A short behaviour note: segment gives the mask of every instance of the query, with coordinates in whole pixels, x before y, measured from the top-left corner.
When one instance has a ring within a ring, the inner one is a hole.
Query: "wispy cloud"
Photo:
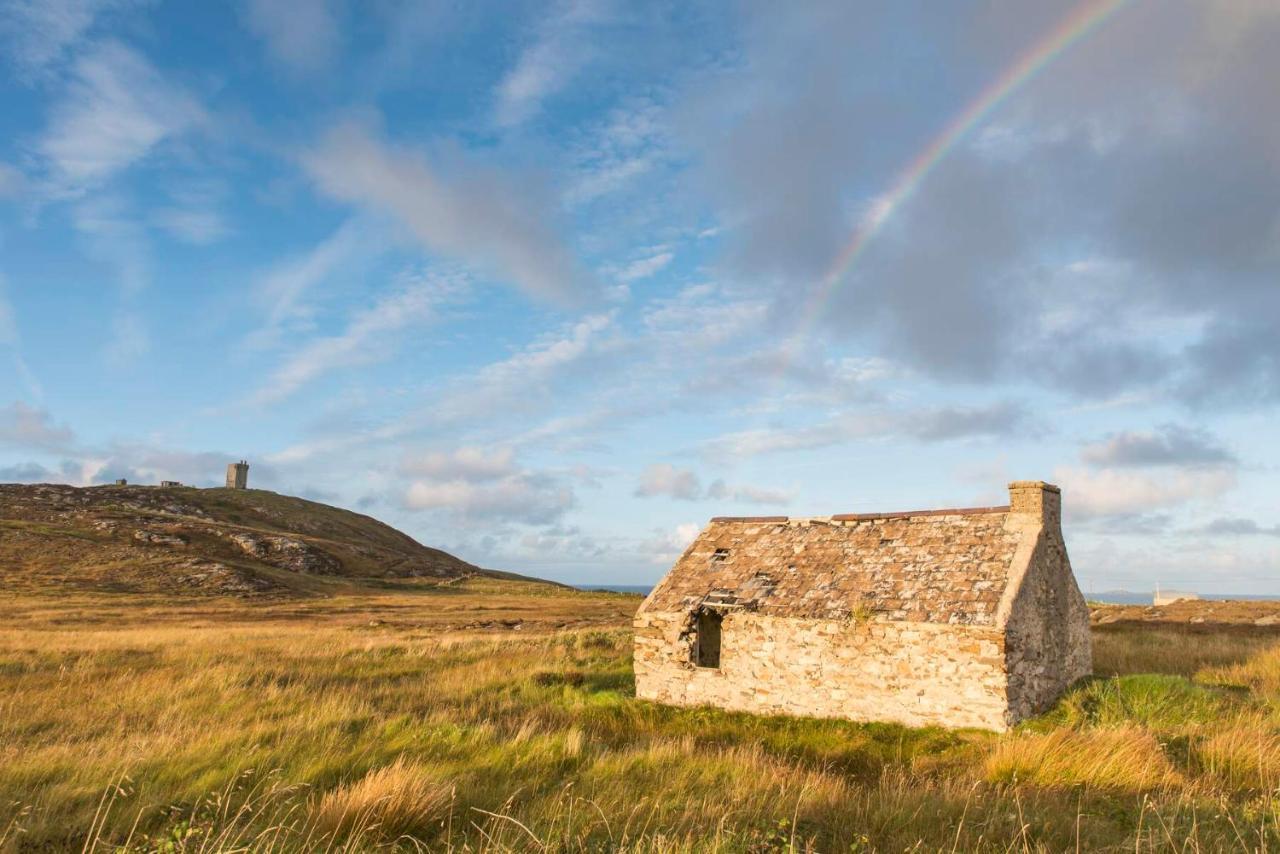
[[[432,280],[407,287],[380,298],[371,306],[355,313],[343,331],[337,335],[317,337],[297,351],[272,373],[268,380],[251,398],[254,403],[267,404],[283,400],[321,376],[335,370],[378,360],[388,355],[388,336],[412,324],[424,322],[432,316],[443,296],[457,286],[443,280]]]
[[[4,276],[0,273],[0,351],[8,350],[12,361],[15,373],[27,388],[32,397],[38,400],[43,397],[43,389],[26,362],[23,354],[22,337],[15,312],[7,294],[7,282]]]
[[[138,296],[150,285],[152,264],[150,240],[146,230],[136,219],[131,206],[121,197],[96,193],[78,201],[73,208],[73,223],[82,236],[88,254],[114,275],[119,293],[119,300],[114,317],[108,327],[112,333],[104,351],[108,362],[118,367],[134,363],[149,351],[149,337],[146,323],[138,304]]]
[[[486,365],[439,397],[432,406],[432,420],[439,424],[489,418],[503,412],[514,412],[539,407],[550,399],[553,387],[566,375],[582,368],[593,358],[602,358],[607,351],[608,333],[614,330],[616,317],[610,313],[586,317],[563,330],[544,336],[506,358]]]
[[[50,189],[55,195],[76,194],[99,184],[148,155],[157,145],[205,120],[203,109],[194,98],[169,81],[138,53],[116,41],[105,41],[75,61],[71,83],[65,96],[51,107],[49,126],[36,145],[48,168]]]
[[[664,497],[683,500],[693,501],[702,498],[702,488],[699,477],[691,470],[677,468],[671,464],[659,463],[647,467],[642,473],[634,494],[638,497]]]
[[[313,72],[326,67],[332,60],[341,45],[341,29],[338,23],[338,4],[329,0],[246,0],[245,22],[251,32],[264,41],[273,60],[292,73],[301,74]]]
[[[1199,530],[1204,533],[1232,536],[1269,536],[1280,537],[1280,524],[1265,526],[1252,519],[1233,517],[1222,517],[1214,520]]]
[[[8,54],[13,64],[22,75],[30,77],[37,75],[58,60],[85,38],[99,18],[105,14],[143,5],[136,0],[3,0],[0,4],[0,39],[8,44]]]
[[[639,178],[670,159],[672,146],[661,109],[651,101],[641,100],[627,103],[612,110],[603,121],[589,128],[584,139],[574,150],[574,176],[565,192],[566,202],[571,205],[585,204],[633,186]]]
[[[617,274],[617,278],[624,282],[632,282],[653,276],[670,264],[674,257],[673,252],[663,251],[643,258],[638,259],[623,267]]]
[[[230,229],[220,214],[215,210],[167,207],[154,210],[150,216],[150,221],[184,243],[200,246],[210,245],[222,239],[230,233]]]
[[[266,311],[262,324],[248,336],[247,343],[253,350],[275,346],[284,329],[309,323],[315,309],[306,299],[326,281],[352,267],[363,257],[377,252],[383,244],[362,221],[354,219],[347,221],[308,251],[278,262],[258,277],[253,284],[252,300]]]
[[[434,451],[419,455],[410,455],[400,467],[407,474],[438,480],[466,479],[483,481],[504,477],[515,473],[515,454],[511,447],[486,448],[471,446],[467,446],[448,451]]]
[[[443,156],[440,166],[431,165],[421,153],[383,143],[358,126],[347,124],[333,129],[318,147],[304,155],[303,162],[320,189],[334,198],[389,213],[400,219],[425,247],[512,282],[533,297],[574,303],[592,294],[596,288],[553,227],[556,205],[529,175],[522,178],[483,165],[456,150]]]
[[[1096,465],[1126,467],[1172,466],[1212,466],[1233,465],[1237,461],[1234,455],[1206,431],[1168,423],[1155,432],[1125,431],[1084,447],[1080,456],[1085,462]]]
[[[158,205],[150,213],[149,222],[182,242],[198,246],[207,246],[228,236],[232,232],[219,207],[225,192],[224,187],[217,181],[196,181],[175,187],[169,192],[173,202],[168,205]]]
[[[678,468],[670,464],[661,463],[648,466],[642,473],[634,493],[638,497],[652,498],[659,497],[689,501],[713,500],[723,502],[770,505],[787,505],[794,497],[789,493],[778,490],[745,485],[732,485],[721,479],[716,479],[704,490],[696,473],[691,470]]]
[[[145,321],[137,311],[127,307],[118,310],[110,325],[112,334],[105,351],[105,355],[109,362],[118,367],[133,364],[146,355],[150,348],[150,338]]]
[[[591,26],[600,22],[608,16],[608,7],[602,0],[563,0],[556,9],[538,25],[535,37],[497,87],[495,120],[499,126],[508,127],[522,123],[537,113],[545,100],[565,87],[590,59],[594,49],[588,38]]]
[[[794,497],[792,492],[746,485],[727,484],[724,480],[715,480],[707,488],[706,497],[710,499],[751,504],[780,506],[790,504]]]
[[[812,450],[842,444],[861,439],[903,437],[925,442],[932,442],[974,438],[1007,436],[1036,429],[1024,409],[1016,403],[1000,402],[994,404],[969,407],[928,407],[915,410],[889,410],[849,413],[817,423],[792,427],[769,427],[736,432],[713,439],[703,445],[703,452],[714,458],[739,458],[786,451]]]
[[[27,182],[25,177],[18,169],[0,162],[0,199],[18,196],[25,189]]]

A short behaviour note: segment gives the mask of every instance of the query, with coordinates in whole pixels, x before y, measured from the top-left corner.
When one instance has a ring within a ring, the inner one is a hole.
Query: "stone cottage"
[[[1041,481],[1011,483],[1009,506],[805,518],[763,517],[713,519],[643,603],[635,618],[635,670],[638,697],[679,705],[710,705],[736,710],[1002,730],[1047,708],[1073,682],[1092,672],[1088,609],[1072,573],[1060,527],[1060,489]]]

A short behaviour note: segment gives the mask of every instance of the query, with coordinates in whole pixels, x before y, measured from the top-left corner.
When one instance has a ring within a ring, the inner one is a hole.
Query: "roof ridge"
[[[1010,505],[997,506],[901,511],[874,513],[857,513],[802,517],[774,516],[721,516],[712,518],[710,522],[747,522],[766,523],[868,521],[885,519],[953,515],[978,515],[1010,512]]]

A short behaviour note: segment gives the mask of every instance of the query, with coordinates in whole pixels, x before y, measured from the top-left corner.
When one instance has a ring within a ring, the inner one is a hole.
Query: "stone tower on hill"
[[[247,483],[249,464],[244,460],[228,465],[226,476],[226,488],[231,489],[247,489]]]
[[[1092,672],[1088,608],[1073,576],[1061,530],[1059,488],[1036,480],[1011,483],[1009,506],[807,518],[763,517],[713,519],[644,602],[635,617],[636,696],[677,705],[709,705],[736,710],[1002,730],[1049,707],[1070,684]]]

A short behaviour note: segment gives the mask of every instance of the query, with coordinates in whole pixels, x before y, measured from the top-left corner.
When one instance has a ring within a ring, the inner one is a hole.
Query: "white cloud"
[[[114,11],[126,9],[140,4],[131,0],[0,0],[0,38],[9,44],[9,58],[23,75],[34,75],[57,61],[84,38],[101,15]]]
[[[595,289],[550,224],[557,207],[533,181],[485,167],[455,151],[435,167],[417,152],[386,145],[354,125],[343,125],[332,130],[319,147],[304,155],[303,162],[321,191],[335,198],[390,213],[399,218],[430,251],[441,253],[507,279],[532,296],[564,302],[578,301]]]
[[[49,412],[32,407],[19,400],[5,407],[0,407],[0,444],[26,449],[59,452],[67,450],[74,444],[74,435],[69,428],[55,424]]]
[[[614,327],[614,314],[589,315],[563,331],[541,338],[506,359],[486,365],[473,375],[463,379],[432,401],[426,420],[437,424],[489,417],[526,408],[548,398],[555,383],[565,373],[579,369],[593,357],[600,357],[608,347],[605,333]],[[419,424],[421,419],[415,418],[410,423]]]
[[[290,446],[272,456],[276,461],[296,463],[317,455],[375,443],[385,443],[424,431],[471,421],[491,424],[496,415],[509,422],[515,412],[552,402],[552,390],[562,375],[579,369],[608,350],[602,334],[613,327],[613,315],[594,315],[583,319],[562,332],[541,338],[508,358],[487,365],[475,372],[458,378],[439,391],[433,391],[427,406],[373,429],[322,438]],[[544,437],[543,433],[536,431],[518,438],[517,444]]]
[[[703,443],[703,450],[708,456],[733,459],[780,452],[818,449],[862,439],[900,437],[925,442],[934,442],[970,438],[1014,435],[1027,429],[1027,416],[1020,406],[1006,402],[968,407],[936,407],[911,410],[843,413],[824,421],[804,425],[760,428],[729,433]]]
[[[117,42],[106,41],[79,58],[74,65],[73,79],[66,95],[52,107],[49,125],[36,147],[48,165],[52,191],[56,194],[74,194],[107,181],[111,176],[145,157],[155,146],[203,121],[204,111],[192,97],[166,79],[139,54]]]
[[[589,127],[582,143],[574,148],[575,174],[565,192],[566,203],[570,205],[584,204],[628,187],[640,176],[669,160],[670,140],[661,109],[650,101],[640,100],[625,104],[612,110],[602,123]]]
[[[151,276],[150,243],[145,230],[138,222],[130,204],[121,197],[98,194],[78,202],[72,212],[72,221],[77,231],[84,235],[88,253],[95,259],[114,272],[122,297],[129,298],[135,296],[149,285]]]
[[[559,369],[580,360],[598,338],[600,333],[611,327],[614,321],[613,314],[589,315],[573,325],[566,335],[555,335],[546,337],[508,359],[488,366],[480,372],[480,381],[501,384],[512,382],[524,383],[544,379]]]
[[[1234,469],[1177,469],[1154,472],[1114,468],[1090,469],[1074,467],[1061,467],[1054,472],[1055,481],[1063,488],[1065,512],[1070,516],[1080,518],[1138,515],[1178,507],[1191,502],[1216,498],[1235,486],[1237,479]]]
[[[536,114],[545,100],[565,87],[589,60],[593,49],[587,38],[591,26],[605,18],[604,4],[598,0],[563,0],[553,14],[541,24],[535,38],[498,85],[495,119],[500,126],[508,127],[520,124]]]
[[[247,26],[254,35],[265,41],[272,59],[293,73],[307,73],[316,71],[328,65],[336,53],[341,43],[341,35],[334,3],[329,0],[248,0],[245,16]]]
[[[1234,455],[1220,444],[1206,431],[1171,424],[1162,426],[1158,431],[1127,431],[1110,436],[1104,440],[1087,445],[1082,449],[1081,458],[1086,462],[1098,465],[1128,467],[1171,466],[1214,466],[1231,465],[1236,462]]]
[[[668,266],[675,256],[670,252],[660,252],[649,257],[636,260],[627,265],[617,274],[617,278],[624,282],[631,282],[650,277]]]
[[[777,490],[746,485],[731,485],[722,480],[716,480],[708,486],[706,495],[708,499],[735,501],[741,503],[767,505],[785,505],[790,503],[794,497],[791,493]]]
[[[714,480],[704,491],[699,478],[693,471],[663,463],[649,466],[642,473],[634,494],[638,497],[663,497],[691,501],[708,500],[770,505],[784,505],[790,503],[792,496],[782,491],[746,485],[732,485],[721,479]]]
[[[15,373],[27,388],[32,397],[38,400],[43,397],[43,389],[26,362],[23,354],[22,339],[16,315],[6,293],[7,282],[4,276],[0,273],[0,349],[6,349],[10,351]]]
[[[219,213],[215,211],[174,208],[162,208],[152,213],[152,222],[182,241],[195,245],[206,245],[216,242],[226,236],[230,230]]]
[[[576,503],[571,487],[526,474],[505,477],[494,482],[480,483],[458,480],[435,483],[426,481],[412,482],[405,494],[404,503],[407,508],[415,510],[444,510],[469,521],[506,521],[530,524],[548,524],[562,517]]]
[[[261,404],[278,402],[319,377],[333,370],[374,361],[386,355],[389,335],[411,324],[422,322],[430,317],[442,297],[452,286],[437,279],[423,284],[416,284],[382,297],[370,307],[356,313],[340,334],[315,338],[287,359],[252,397],[253,402]]]
[[[350,267],[357,258],[376,250],[376,242],[363,222],[353,219],[345,222],[335,231],[307,252],[278,263],[258,277],[253,286],[253,300],[266,309],[266,318],[262,325],[248,336],[247,343],[253,350],[274,346],[285,326],[309,319],[312,308],[303,300],[307,295],[327,280]]]
[[[151,222],[180,240],[193,245],[202,246],[217,242],[229,234],[230,230],[220,213],[216,210],[178,207],[168,207],[155,210],[150,216]]]
[[[494,480],[515,473],[514,451],[510,446],[490,449],[475,447],[462,447],[451,451],[436,451],[420,456],[410,456],[401,467],[407,474],[424,476],[436,480],[464,479],[474,481]]]
[[[402,505],[411,510],[441,511],[465,523],[517,522],[531,525],[552,524],[576,504],[573,488],[553,474],[519,469],[508,449],[483,450],[472,448],[416,461],[406,468],[421,476],[412,481],[404,493]]]
[[[4,163],[0,163],[0,199],[18,196],[26,186],[26,179],[18,170]]]
[[[682,523],[670,529],[655,529],[650,537],[640,542],[637,550],[648,559],[650,563],[661,565],[670,565],[697,537],[701,529],[696,523]]]
[[[699,479],[695,473],[689,470],[679,469],[669,464],[659,463],[647,467],[642,473],[634,495],[641,497],[655,497],[659,496],[692,501],[702,498],[702,488]]]

